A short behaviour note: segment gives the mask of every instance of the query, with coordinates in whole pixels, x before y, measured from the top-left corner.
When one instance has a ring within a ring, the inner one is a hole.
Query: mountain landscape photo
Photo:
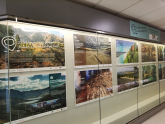
[[[11,36],[16,39],[15,44],[14,51],[10,51],[10,69],[29,68],[49,67],[52,67],[65,66],[65,55],[64,48],[65,50],[64,41],[64,35],[59,31],[48,28],[40,27],[32,25],[17,24],[17,26],[16,27],[13,23],[9,24],[10,30],[10,36]],[[5,67],[5,57],[3,51],[1,51],[2,57],[0,60],[0,69],[4,69]],[[0,28],[5,26],[1,25],[0,24]]]
[[[57,91],[61,93],[58,95],[51,95],[50,89],[49,78],[49,74],[45,74],[45,75],[24,76],[14,77],[10,77],[10,90],[11,110],[11,117],[12,121],[42,113],[66,107],[66,96],[65,83],[61,84],[63,85],[57,85],[55,90],[59,90]],[[9,108],[8,103],[6,102],[8,90],[6,89],[6,85],[8,81],[6,78],[0,78],[0,108],[4,108],[1,111],[5,117],[2,118],[6,120],[7,122],[8,118],[8,115],[7,108]],[[53,75],[57,75],[55,74],[50,74]],[[60,91],[64,91],[65,92],[60,92]],[[0,116],[0,120],[2,119]]]

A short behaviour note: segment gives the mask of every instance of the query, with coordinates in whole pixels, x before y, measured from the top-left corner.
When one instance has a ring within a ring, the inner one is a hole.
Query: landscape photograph
[[[159,45],[158,48],[158,61],[165,61],[165,47],[163,45]]]
[[[9,37],[10,35],[9,43],[10,47],[9,50],[10,54],[9,52],[10,69],[31,68],[48,67],[52,67],[65,66],[65,52],[64,39],[64,35],[59,31],[55,30],[51,28],[47,28],[39,26],[33,25],[27,25],[22,23],[18,23],[16,26],[15,23],[10,22],[9,25]],[[4,54],[5,50],[4,50],[6,46],[5,45],[6,40],[4,38],[3,44],[1,45],[2,51],[1,49],[0,69],[4,69],[7,62]],[[2,36],[0,36],[0,40],[4,37],[6,36],[5,31],[6,30],[4,25],[0,25],[0,29],[2,29]]]
[[[64,77],[65,76],[60,73],[57,73],[53,74],[45,74],[39,75],[27,76],[10,77],[10,90],[11,110],[11,119],[12,121],[16,120],[35,115],[54,110],[61,109],[65,107],[66,107],[66,83],[61,83],[60,80],[65,80]],[[6,89],[8,82],[6,78],[0,78],[0,99],[0,108],[2,108],[1,114],[2,112],[3,114],[3,119],[7,120],[9,116],[5,108],[8,107],[8,103],[4,101],[7,94]],[[51,80],[55,80],[54,83],[57,85],[52,87],[54,88],[50,90],[50,82],[53,83],[53,81],[49,81]],[[55,77],[60,77],[58,76],[62,75],[62,79],[55,79]],[[53,94],[52,96],[51,92],[53,89],[57,92]],[[0,119],[2,119],[1,116]]]
[[[129,63],[138,63],[138,46],[136,42],[125,41],[121,40],[116,40],[116,61],[118,64]]]
[[[86,39],[85,35],[74,34],[74,52],[75,62],[75,66],[84,65],[86,65]]]
[[[7,54],[8,54],[7,50],[2,44],[1,42],[0,44],[0,69],[8,69]],[[4,37],[7,36],[7,23],[5,22],[0,22],[0,43]],[[9,33],[8,31],[9,35],[13,35],[13,31],[10,29],[13,27],[9,26],[8,27]],[[4,52],[5,51],[7,52]]]
[[[131,89],[132,88],[138,87],[139,85],[138,80],[139,82],[139,72],[137,67],[118,67],[117,70],[117,78],[118,92],[120,92]]]
[[[111,58],[112,60],[111,55],[111,43],[108,38],[100,37],[98,37],[98,58],[99,64],[111,64]]]
[[[111,96],[109,95],[113,94],[113,89],[112,74],[112,70],[110,69],[104,69],[100,70],[93,70],[79,71],[75,71],[75,84],[76,100],[76,104],[82,103],[88,101],[96,99],[100,97],[103,98],[101,97]]]
[[[142,62],[151,62],[156,61],[156,53],[155,46],[153,45],[147,44],[143,44],[142,42],[141,47],[141,52],[142,58]]]
[[[91,36],[84,35],[74,34],[74,48],[75,62],[75,66],[85,65],[89,65],[106,64],[111,64],[111,43],[108,38],[101,37]]]
[[[0,124],[3,124],[10,121],[10,114],[9,99],[9,95],[8,84],[7,86],[8,82],[8,78],[7,77],[5,78],[0,78]]]
[[[159,80],[165,79],[165,64],[159,64]]]
[[[145,65],[147,66],[142,66],[142,71],[143,85],[145,85],[156,81],[157,80],[156,73],[156,66],[154,65]]]

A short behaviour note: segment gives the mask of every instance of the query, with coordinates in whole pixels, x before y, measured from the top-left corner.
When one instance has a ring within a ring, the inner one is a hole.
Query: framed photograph
[[[165,79],[165,64],[159,64],[159,80]]]
[[[136,42],[127,41],[121,40],[116,40],[116,60],[117,64],[121,64],[132,63],[138,63],[138,46]]]
[[[158,61],[165,61],[165,46],[163,45],[158,45]]]
[[[156,50],[154,45],[150,44],[146,44],[142,43],[141,46],[141,50],[142,62],[155,62],[156,60]]]
[[[103,69],[99,70],[93,70],[79,71],[75,71],[75,90],[76,104],[83,103],[90,101],[92,101],[99,98],[99,97],[103,98],[111,95],[112,93],[113,95],[113,88],[112,90],[113,85],[112,78],[112,69]],[[99,88],[100,86],[100,90]]]
[[[38,68],[46,68],[50,69],[52,66],[55,70],[55,67],[61,67],[65,66],[65,53],[64,36],[63,32],[59,30],[49,27],[38,25],[29,24],[23,23],[17,23],[10,21],[8,24],[8,28],[9,36],[7,36],[5,32],[6,28],[6,25],[0,24],[0,29],[2,29],[2,33],[0,38],[1,42],[0,44],[0,48],[2,48],[0,51],[0,70],[2,69],[6,69],[6,68],[8,64],[6,57],[7,58],[5,53],[9,52],[9,61],[10,59],[9,69],[17,69]],[[7,44],[7,40],[9,40],[9,44]]]
[[[43,74],[30,76],[26,75],[20,76],[10,77],[9,81],[10,83],[10,90],[11,110],[11,121],[13,121],[33,116],[38,116],[47,112],[57,111],[62,110],[67,108],[66,101],[66,73],[55,73],[51,74]],[[8,79],[6,78],[0,78],[0,103],[4,103],[0,105],[2,106],[0,107],[5,107],[0,111],[4,114],[3,119],[8,120],[8,111],[5,110],[9,110],[8,101],[7,103],[6,98],[8,95],[8,89],[6,89],[8,83]]]
[[[136,67],[118,67],[117,70],[117,78],[118,92],[120,92],[134,88],[139,86],[139,68],[135,66]]]
[[[91,36],[86,35],[74,34],[74,52],[75,62],[75,66],[83,66],[90,65],[107,64],[111,64],[111,43],[108,38],[101,37]]]
[[[144,85],[157,81],[156,70],[156,66],[154,65],[144,65],[146,66],[142,66],[142,71],[143,85]]]

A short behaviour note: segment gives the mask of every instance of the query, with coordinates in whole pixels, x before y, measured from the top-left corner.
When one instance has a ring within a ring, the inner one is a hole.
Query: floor
[[[142,123],[143,124],[165,124],[165,109],[161,111],[149,119]]]

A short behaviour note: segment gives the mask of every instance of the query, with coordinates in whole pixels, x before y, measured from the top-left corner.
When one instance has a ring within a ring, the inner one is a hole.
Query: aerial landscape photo
[[[9,55],[10,65],[10,69],[30,68],[49,67],[65,66],[65,53],[64,48],[65,50],[64,41],[64,35],[59,31],[55,30],[51,28],[47,28],[39,26],[29,25],[18,23],[16,26],[15,23],[10,22],[8,27],[10,39],[9,40],[10,47],[9,50],[10,54]],[[1,50],[0,69],[6,69],[5,64],[6,66],[7,61],[5,61],[5,57],[4,53],[6,52],[4,48],[6,47],[4,41],[3,41],[1,46]],[[0,37],[0,41],[2,38],[6,36],[5,31],[6,30],[5,25],[0,24],[0,28],[2,31],[2,33]],[[11,43],[12,44],[14,45],[12,47]]]
[[[111,42],[107,39],[109,38],[100,37],[90,36],[84,35],[74,34],[74,48],[75,62],[75,66],[85,65],[89,65],[106,64],[111,64]]]
[[[159,80],[164,79],[165,79],[165,64],[159,64]]]
[[[138,87],[139,85],[138,80],[139,82],[139,72],[137,67],[118,67],[117,70],[117,80],[118,88],[118,92],[120,92],[131,89],[132,88]]]
[[[27,76],[10,77],[10,88],[11,108],[11,119],[12,121],[31,116],[35,115],[54,110],[59,109],[66,107],[66,91],[65,74],[60,73],[56,73],[54,74],[45,74],[39,75]],[[1,110],[0,114],[3,113],[3,116],[0,116],[0,123],[4,120],[8,121],[9,114],[7,110],[9,110],[9,104],[6,100],[7,93],[8,93],[6,89],[6,84],[8,84],[7,79],[8,78],[0,78],[0,106]],[[52,94],[51,92],[52,90],[57,91]],[[50,86],[54,88],[50,90]]]
[[[165,61],[165,47],[163,45],[159,45],[158,48],[158,61]]]
[[[5,76],[7,77],[2,79],[1,77],[0,86],[0,124],[2,124],[10,121],[10,114],[9,99],[9,92],[7,82],[8,84],[8,80],[7,76]],[[4,86],[6,82],[6,87],[2,86],[3,84]]]
[[[151,62],[156,61],[156,53],[155,46],[153,45],[147,44],[143,44],[142,42],[141,47],[141,52],[142,58],[142,62]]]
[[[145,65],[147,66],[142,66],[142,71],[143,85],[145,85],[153,82],[157,80],[156,73],[156,66],[154,65]]]
[[[116,40],[116,61],[118,64],[129,63],[138,63],[138,46],[136,42],[133,42],[121,40]]]
[[[99,70],[93,70],[79,71],[75,71],[75,84],[76,100],[76,104],[82,103],[88,101],[99,98],[100,97],[111,96],[109,95],[113,94],[113,88],[112,90],[113,85],[112,78],[112,70],[110,69],[103,69]]]

